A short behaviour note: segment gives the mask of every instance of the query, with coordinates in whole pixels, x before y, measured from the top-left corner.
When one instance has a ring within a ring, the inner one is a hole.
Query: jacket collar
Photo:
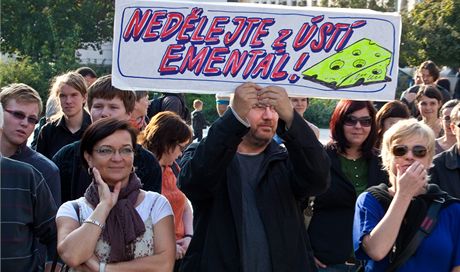
[[[457,144],[454,144],[451,148],[446,151],[445,152],[446,155],[445,156],[446,160],[445,161],[446,168],[451,169],[449,170],[454,170],[458,168],[460,168],[460,164],[459,160],[458,149]]]

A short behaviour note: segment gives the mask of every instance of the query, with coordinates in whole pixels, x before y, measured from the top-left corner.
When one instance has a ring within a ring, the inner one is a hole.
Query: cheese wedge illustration
[[[392,52],[381,46],[369,39],[364,38],[319,62],[302,72],[305,79],[319,83],[333,89],[345,88],[362,85],[366,85],[390,81],[392,80],[387,75],[388,68],[391,62]]]

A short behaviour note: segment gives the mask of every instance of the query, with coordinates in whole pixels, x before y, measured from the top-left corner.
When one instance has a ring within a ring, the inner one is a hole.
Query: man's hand
[[[234,111],[240,118],[245,119],[247,114],[253,107],[259,103],[258,98],[258,92],[263,88],[254,83],[249,82],[241,85],[236,89],[234,95],[231,100],[230,105]]]
[[[264,88],[258,92],[258,96],[259,104],[261,104],[269,106],[273,106],[275,110],[278,114],[280,119],[286,122],[288,129],[291,125],[293,120],[294,115],[294,111],[292,105],[290,101],[287,93],[285,89],[281,87],[277,86],[270,86]]]

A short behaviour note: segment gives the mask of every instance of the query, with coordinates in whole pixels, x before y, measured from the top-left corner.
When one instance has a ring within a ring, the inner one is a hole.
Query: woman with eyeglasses
[[[76,200],[64,203],[59,209],[56,218],[58,233],[58,251],[63,261],[75,271],[148,271],[153,269],[160,271],[171,271],[173,268],[175,251],[174,224],[171,207],[166,198],[158,193],[141,190],[142,185],[135,173],[133,164],[134,156],[134,147],[136,143],[136,131],[128,121],[121,121],[111,118],[103,118],[90,125],[82,137],[80,150],[84,165],[88,170],[93,179],[84,196]]]
[[[444,131],[444,135],[436,140],[435,147],[435,154],[438,154],[452,147],[456,142],[456,137],[453,133],[450,127],[451,121],[450,115],[452,110],[460,101],[456,99],[452,99],[445,103],[441,108],[440,113],[441,113],[442,125]]]
[[[363,101],[341,100],[337,105],[332,115],[330,123],[331,140],[325,147],[331,161],[331,185],[326,192],[316,197],[313,207],[313,215],[308,230],[317,266],[320,271],[355,271],[360,267],[353,254],[352,231],[355,202],[358,195],[369,187],[387,181],[386,173],[381,169],[380,161],[377,155],[377,151],[374,147],[376,136],[375,109],[371,102]]]
[[[433,85],[422,85],[419,90],[416,97],[416,104],[418,109],[420,113],[421,121],[427,125],[432,129],[435,134],[436,138],[444,135],[444,132],[441,119],[439,117],[439,110],[442,105],[442,95],[438,89]]]
[[[168,111],[158,113],[154,116],[144,130],[139,136],[139,143],[154,154],[159,162],[163,172],[162,179],[162,194],[167,198],[171,205],[173,210],[175,226],[176,250],[176,263],[173,271],[178,271],[182,257],[184,257],[193,236],[193,214],[191,206],[184,193],[179,190],[177,186],[177,176],[180,170],[176,160],[180,156],[192,139],[192,130],[178,114]]]
[[[399,121],[384,134],[381,152],[382,163],[389,176],[390,186],[383,184],[369,188],[365,193],[361,194],[357,200],[353,233],[354,250],[357,257],[366,261],[365,271],[460,271],[460,201],[452,198],[433,184],[428,184],[429,178],[427,171],[432,165],[435,146],[435,139],[433,131],[426,125],[413,119]]]

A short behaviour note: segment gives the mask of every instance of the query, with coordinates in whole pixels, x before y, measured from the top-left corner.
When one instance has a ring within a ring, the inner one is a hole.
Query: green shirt
[[[358,159],[348,159],[341,155],[339,157],[342,171],[352,184],[354,186],[357,196],[366,190],[367,186],[368,174],[368,161],[362,157]]]

